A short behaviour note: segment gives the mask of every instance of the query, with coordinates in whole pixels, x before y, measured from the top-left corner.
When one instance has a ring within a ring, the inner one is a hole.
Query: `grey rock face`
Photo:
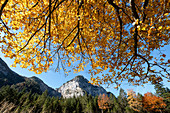
[[[81,75],[77,76],[73,79],[64,84],[59,88],[56,90],[61,93],[61,95],[65,98],[70,98],[74,96],[76,97],[85,95],[85,92],[87,92],[87,94],[92,94],[90,95],[94,96],[101,94],[104,94],[102,93],[106,94],[108,92],[102,87],[93,85],[89,83],[88,84],[88,80],[82,76]]]

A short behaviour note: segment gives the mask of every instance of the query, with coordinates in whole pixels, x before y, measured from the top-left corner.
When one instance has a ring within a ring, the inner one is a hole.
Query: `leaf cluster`
[[[110,84],[116,83],[118,88],[122,81],[128,80],[128,82],[134,85],[138,85],[150,82],[156,83],[157,82],[163,81],[163,78],[169,79],[170,75],[169,70],[170,64],[169,66],[170,60],[166,58],[166,53],[160,52],[159,56],[154,57],[151,53],[155,50],[158,50],[169,44],[170,38],[170,27],[169,0],[137,0],[139,1],[131,0],[48,0],[1,0],[0,5],[0,30],[3,34],[0,39],[2,53],[4,53],[6,57],[12,58],[15,60],[13,65],[15,68],[18,63],[22,68],[29,68],[30,71],[34,71],[37,75],[43,72],[47,72],[54,62],[56,63],[56,72],[62,67],[66,74],[72,71],[75,72],[83,71],[86,66],[90,66],[89,73],[91,73],[91,77],[94,84],[103,84],[107,83]],[[107,69],[108,73],[100,78],[94,76],[102,72]],[[65,66],[71,67],[68,70]]]

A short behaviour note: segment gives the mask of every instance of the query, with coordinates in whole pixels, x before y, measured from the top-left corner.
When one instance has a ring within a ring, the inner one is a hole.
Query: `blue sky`
[[[90,80],[90,75],[86,70],[78,73],[72,73],[67,76],[65,76],[63,71],[61,70],[60,72],[56,72],[52,70],[49,71],[45,73],[40,74],[36,74],[33,72],[28,71],[28,69],[19,68],[21,67],[18,64],[17,67],[10,67],[12,70],[19,74],[23,76],[30,77],[35,76],[39,78],[44,81],[47,85],[55,89],[56,88],[58,88],[63,84],[68,81],[72,79],[76,76],[78,75],[82,75],[89,80]],[[137,94],[138,92],[142,94],[142,95],[147,92],[150,92],[155,93],[154,86],[150,84],[145,84],[144,87],[140,86],[131,86],[127,83],[123,82],[121,86],[126,92],[128,88],[129,89],[134,89],[134,90]],[[103,85],[103,86],[106,90],[111,92],[116,96],[118,96],[119,92],[119,90],[113,88],[116,86],[112,85],[108,88],[107,87]],[[161,50],[168,56],[165,58],[170,58],[170,46],[166,46],[162,49]],[[3,57],[3,56],[2,52],[0,57],[8,64],[8,66],[12,65],[13,61],[12,59],[7,58]],[[170,82],[169,84],[166,80],[163,82],[166,87],[170,88]],[[153,56],[157,56],[159,52],[155,51],[151,54],[153,54]]]

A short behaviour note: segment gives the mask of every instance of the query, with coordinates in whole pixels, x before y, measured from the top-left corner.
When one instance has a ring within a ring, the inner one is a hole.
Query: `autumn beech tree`
[[[27,68],[31,71],[33,71],[38,74],[48,71],[50,66],[55,62],[56,71],[62,67],[66,74],[73,70],[75,72],[83,71],[87,65],[91,75],[91,81],[95,84],[109,84],[116,83],[118,87],[124,79],[125,80],[134,85],[140,85],[152,81],[152,83],[159,82],[165,78],[168,80],[170,77],[169,69],[170,65],[170,59],[166,59],[166,54],[161,52],[158,56],[152,56],[151,54],[154,50],[158,50],[169,44],[170,38],[170,19],[170,0],[112,0],[0,0],[0,28],[1,34],[0,41],[1,51],[5,56],[15,60],[13,66],[15,67],[17,63],[23,68]],[[106,70],[108,74],[100,76],[96,75]],[[65,68],[66,66],[71,68]]]
[[[163,100],[163,98],[159,97],[156,96],[149,92],[148,92],[144,94],[143,101],[142,101],[144,109],[150,112],[158,112],[162,113],[165,109],[166,105]]]
[[[105,94],[100,94],[98,97],[98,105],[102,112],[103,113],[103,110],[111,108],[110,107],[110,101],[109,97]]]

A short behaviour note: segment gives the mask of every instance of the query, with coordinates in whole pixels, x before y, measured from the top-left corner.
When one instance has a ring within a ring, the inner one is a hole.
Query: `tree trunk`
[[[161,109],[160,112],[161,113],[162,113]]]
[[[103,113],[103,109],[101,109],[101,112]]]

